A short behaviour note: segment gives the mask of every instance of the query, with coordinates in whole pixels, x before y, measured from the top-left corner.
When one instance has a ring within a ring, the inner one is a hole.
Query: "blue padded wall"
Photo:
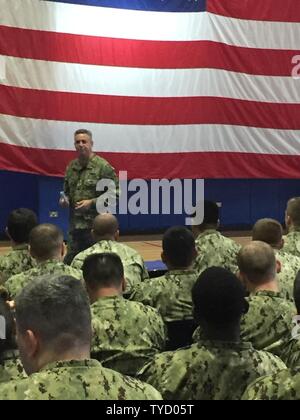
[[[205,198],[222,203],[221,212],[221,227],[231,229],[249,229],[258,218],[265,217],[272,217],[282,222],[284,221],[284,212],[287,200],[291,197],[300,195],[300,180],[266,180],[238,179],[234,180],[218,179],[210,179],[205,181]],[[0,171],[0,192],[1,196],[0,209],[0,236],[4,238],[4,230],[8,214],[12,209],[23,206],[31,208],[37,212],[41,222],[56,223],[66,232],[68,224],[68,212],[58,207],[59,192],[62,188],[63,183],[62,179],[10,172]],[[184,216],[174,214],[169,216],[165,215],[119,215],[121,229],[122,233],[137,232],[156,232],[161,231],[172,225],[184,224]]]
[[[38,213],[38,181],[39,177],[35,175],[10,172],[4,171],[0,171],[0,238],[5,238],[4,232],[8,216],[11,210],[21,207],[27,207]]]

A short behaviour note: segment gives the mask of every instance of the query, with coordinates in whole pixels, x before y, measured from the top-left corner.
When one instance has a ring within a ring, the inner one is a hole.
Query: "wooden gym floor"
[[[141,254],[145,261],[149,261],[160,260],[161,248],[161,243],[162,235],[132,235],[128,236],[121,236],[120,242],[124,242],[136,250]],[[230,237],[238,243],[242,245],[250,241],[250,232],[223,232],[224,235]],[[7,252],[9,249],[9,242],[0,242],[0,255]]]

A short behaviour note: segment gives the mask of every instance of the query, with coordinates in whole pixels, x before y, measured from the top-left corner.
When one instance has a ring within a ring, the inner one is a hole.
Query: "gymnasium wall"
[[[249,229],[258,218],[265,217],[272,217],[282,222],[284,221],[284,213],[286,201],[291,197],[300,195],[300,180],[248,179],[207,179],[205,183],[205,198],[221,203],[221,227],[225,229]],[[68,222],[67,210],[60,209],[58,205],[59,193],[62,188],[62,179],[10,172],[0,171],[0,192],[1,196],[0,207],[0,237],[4,239],[4,231],[8,214],[13,209],[19,207],[29,207],[38,213],[40,222],[57,223],[66,233]],[[120,220],[121,229],[123,233],[138,232],[159,232],[171,225],[184,223],[184,216],[178,215],[121,215]]]

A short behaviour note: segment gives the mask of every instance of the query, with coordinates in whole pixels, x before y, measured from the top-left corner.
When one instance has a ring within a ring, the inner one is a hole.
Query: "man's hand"
[[[75,210],[85,211],[89,210],[92,206],[93,202],[92,198],[91,200],[84,200],[77,202],[75,206]]]

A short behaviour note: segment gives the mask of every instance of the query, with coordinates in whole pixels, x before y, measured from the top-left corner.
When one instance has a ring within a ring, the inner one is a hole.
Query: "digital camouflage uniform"
[[[287,301],[280,293],[269,291],[259,291],[247,297],[249,304],[249,312],[241,319],[241,338],[245,341],[250,341],[256,349],[269,351],[280,356],[284,342],[291,334],[293,324],[293,320],[296,310],[292,302]]]
[[[298,337],[298,339],[294,339],[290,338],[290,339],[286,344],[282,351],[280,356],[288,368],[295,368],[300,367],[300,341]]]
[[[137,302],[133,302],[126,300],[121,296],[112,296],[98,299],[91,307],[93,331],[92,350],[92,356],[103,364],[103,366],[117,371],[123,374],[135,376],[139,369],[149,361],[155,354],[164,350],[166,340],[165,327],[162,318],[155,309]]]
[[[295,368],[300,367],[300,322],[299,324],[300,316],[295,316],[294,320],[293,327],[290,334],[285,341],[280,356],[282,360],[283,360],[287,367],[292,369]]]
[[[285,368],[283,362],[278,358],[266,352],[254,350],[250,343],[236,343],[212,341],[200,341],[192,346],[171,352],[166,352],[156,356],[153,361],[144,367],[139,373],[139,377],[152,385],[161,392],[164,399],[171,400],[239,400],[247,386],[258,377],[275,372]]]
[[[196,249],[198,254],[195,260],[194,267],[198,274],[202,273],[206,269],[213,266],[222,267],[235,273],[238,271],[237,262],[237,255],[242,247],[231,239],[224,236],[219,232],[213,229],[208,229],[198,235],[195,242],[196,244]]]
[[[293,301],[293,294],[294,282],[297,274],[300,269],[300,258],[296,256],[282,251],[283,250],[277,251],[275,250],[276,257],[281,264],[281,272],[277,274],[277,278],[281,293],[283,294],[286,299]]]
[[[0,284],[4,284],[7,280],[9,278],[14,275],[21,273],[30,269],[36,266],[35,260],[31,257],[29,253],[27,244],[22,244],[14,248],[8,253],[4,255],[0,256]]]
[[[119,183],[114,168],[104,159],[96,155],[93,155],[85,168],[81,166],[78,159],[71,161],[66,170],[64,185],[64,192],[69,199],[70,207],[70,219],[69,234],[68,253],[72,254],[75,251],[74,246],[74,236],[78,230],[81,231],[87,231],[92,228],[93,220],[97,216],[96,201],[100,194],[96,189],[97,183],[102,179],[111,179],[115,182],[117,195],[119,192]],[[78,201],[93,199],[93,206],[87,211],[75,211],[75,205]]]
[[[292,302],[287,301],[280,293],[269,291],[260,291],[250,295],[247,299],[249,303],[249,311],[241,319],[241,338],[243,342],[251,342],[253,346],[256,350],[261,350],[268,351],[280,357],[283,351],[287,339],[290,338],[293,326],[293,320],[296,310]],[[194,333],[193,338],[194,342],[205,338],[203,331],[198,327]]]
[[[247,389],[243,396],[243,400],[300,400],[300,367],[294,369],[285,369],[278,373],[273,374],[259,379],[252,383]]]
[[[81,269],[84,261],[86,257],[93,254],[110,252],[111,253],[115,253],[121,258],[124,269],[124,273],[126,280],[126,294],[130,292],[145,279],[149,278],[149,276],[142,257],[139,253],[132,248],[124,244],[111,240],[101,240],[91,247],[84,251],[78,254],[74,259],[71,266],[77,269]]]
[[[163,276],[145,281],[137,288],[131,297],[131,299],[153,307],[157,309],[163,318],[165,322],[168,322],[193,318],[192,303],[191,291],[197,279],[197,274],[192,270],[171,270]]]
[[[282,250],[287,253],[300,257],[300,228],[298,229],[294,228],[283,238],[284,240],[284,245]]]
[[[19,357],[19,352],[16,350],[8,350],[10,351],[5,351],[1,353],[0,358],[0,384],[5,383],[14,380],[25,378],[26,374],[23,368],[23,366]],[[1,394],[0,397],[1,400]]]
[[[149,385],[132,378],[124,376],[109,369],[103,368],[99,362],[95,360],[85,360],[79,361],[72,361],[65,361],[49,364],[40,371],[23,380],[16,381],[0,386],[0,395],[2,400],[148,400],[157,400],[161,399],[161,394]]]
[[[34,268],[23,273],[13,276],[7,281],[5,285],[11,297],[11,298],[15,298],[20,291],[35,278],[45,275],[64,275],[71,276],[83,281],[82,276],[82,272],[66,265],[64,263],[57,260],[46,260],[48,261],[39,264]]]

